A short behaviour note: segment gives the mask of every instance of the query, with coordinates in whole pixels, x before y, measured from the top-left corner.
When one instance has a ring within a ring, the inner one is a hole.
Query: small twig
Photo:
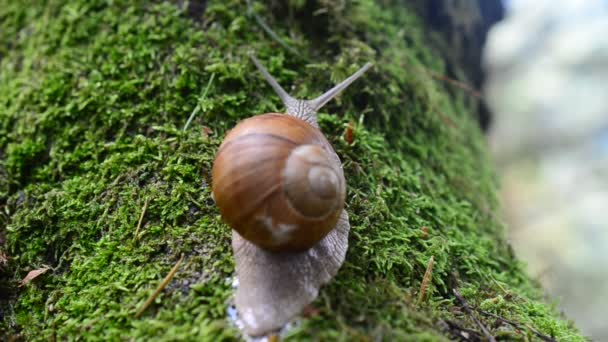
[[[294,55],[301,57],[301,54],[297,50],[290,46],[270,28],[261,17],[257,14],[253,12],[253,8],[251,2],[251,0],[247,0],[247,6],[248,8],[247,13],[254,18],[256,22],[267,34],[284,48]]]
[[[440,118],[444,123],[454,129],[459,129],[459,128],[451,118],[443,112],[439,110],[436,106],[432,105],[431,106],[434,111]]]
[[[479,341],[483,338],[480,333],[474,330],[468,329],[453,321],[448,320],[444,320],[443,323],[448,326],[446,330],[451,333],[453,337],[457,337],[464,340],[469,341]]]
[[[497,285],[497,286],[505,295],[509,295],[510,294],[497,280],[490,276],[489,277],[489,278],[493,283]]]
[[[485,325],[475,317],[473,311],[467,301],[462,296],[457,289],[453,289],[453,292],[458,301],[460,302],[462,307],[464,310],[481,330],[489,342],[496,342],[495,338],[492,335]]]
[[[433,72],[424,67],[417,68],[412,65],[408,63],[402,63],[407,67],[408,67],[415,72],[419,74],[423,73],[434,79],[444,81],[466,92],[481,101],[483,98],[482,94],[477,90],[465,83],[461,81],[452,79],[446,76],[439,74]]]
[[[171,281],[178,269],[184,258],[183,253],[180,258],[167,275],[162,281],[154,292],[146,301],[137,311],[134,318],[139,318],[143,313],[159,295],[166,286]]]
[[[144,205],[142,209],[136,229],[133,236],[133,241],[134,241],[138,238],[138,234],[142,224],[144,216],[146,212],[149,201],[149,198],[146,198]]]
[[[193,119],[200,110],[201,106],[201,102],[205,100],[208,92],[213,82],[215,75],[213,72],[202,95],[199,99],[198,103],[189,117],[186,123],[183,128],[183,131],[186,131],[190,124]]]
[[[498,315],[486,311],[479,308],[475,308],[478,312],[484,315],[495,318],[502,322],[510,325],[514,327],[522,330],[525,328],[529,329],[531,332],[542,340],[546,342],[556,342],[558,341],[548,336],[541,333],[532,327],[527,324],[521,324],[507,319]]]
[[[423,304],[425,297],[426,289],[430,280],[432,276],[432,272],[434,264],[434,256],[431,256],[431,257],[427,265],[426,271],[423,278],[420,289],[419,296],[419,302]]]
[[[428,70],[425,71],[430,75],[428,76],[430,76],[435,79],[444,81],[449,83],[467,92],[473,96],[478,99],[482,99],[482,96],[480,92],[467,84],[461,81],[455,80],[443,75],[437,74]]]

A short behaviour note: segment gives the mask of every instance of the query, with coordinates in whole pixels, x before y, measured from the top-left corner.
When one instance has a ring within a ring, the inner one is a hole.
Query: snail
[[[340,160],[331,145],[320,130],[317,121],[317,111],[371,67],[369,62],[351,76],[314,100],[297,100],[286,92],[255,57],[251,56],[253,62],[266,80],[279,96],[286,108],[286,114],[268,113],[253,116],[242,121],[229,131],[217,152],[212,171],[212,195],[224,221],[232,228],[232,244],[238,284],[235,299],[236,308],[246,333],[252,336],[259,336],[278,330],[315,299],[321,286],[333,278],[344,261],[348,245],[349,221],[344,207],[346,184]]]

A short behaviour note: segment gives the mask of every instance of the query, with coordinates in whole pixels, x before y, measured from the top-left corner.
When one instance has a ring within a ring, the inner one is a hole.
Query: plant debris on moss
[[[248,54],[254,52],[285,87],[302,99],[314,97],[371,60],[376,66],[320,115],[320,125],[342,159],[348,185],[347,205],[352,227],[346,263],[331,284],[323,288],[308,318],[289,333],[288,340],[444,340],[454,337],[446,322],[479,332],[471,316],[463,312],[452,292],[456,287],[471,306],[519,323],[520,329],[484,315],[477,316],[498,339],[527,341],[538,338],[529,327],[558,340],[583,341],[583,337],[545,298],[510,251],[497,213],[496,179],[487,156],[484,139],[472,115],[473,101],[467,94],[451,91],[422,71],[444,74],[446,66],[426,41],[424,28],[416,13],[397,0],[343,2],[330,0],[246,1],[161,2],[88,0],[31,2],[0,0],[0,336],[10,339],[41,340],[97,339],[102,340],[234,340],[241,334],[227,320],[234,266],[231,256],[230,230],[222,221],[209,193],[211,162],[225,132],[239,120],[256,114],[282,110],[280,102],[249,61]],[[138,319],[135,314],[183,254],[183,263],[170,283]],[[29,272],[49,267],[25,286],[18,286]],[[430,258],[435,261],[421,297],[419,292]]]

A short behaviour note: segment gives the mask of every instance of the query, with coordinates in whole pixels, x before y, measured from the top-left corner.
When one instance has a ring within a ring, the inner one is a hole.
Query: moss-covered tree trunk
[[[482,331],[452,292],[457,288],[492,335],[518,340],[536,339],[532,329],[560,340],[583,340],[579,333],[547,302],[511,252],[498,219],[495,178],[474,113],[476,102],[470,95],[432,78],[432,74],[448,74],[448,67],[431,46],[427,24],[407,1],[277,1],[270,4],[234,0],[174,3],[87,0],[31,2],[0,0],[0,316],[0,335],[28,340],[71,339],[129,340],[149,338],[203,340],[233,339],[240,335],[227,318],[234,265],[231,256],[230,235],[210,197],[210,167],[223,134],[239,120],[258,113],[281,110],[280,102],[246,56],[253,50],[277,78],[301,99],[313,97],[370,60],[376,66],[339,99],[326,106],[319,123],[343,161],[348,184],[347,206],[352,226],[346,263],[331,284],[323,289],[313,308],[289,334],[292,340],[431,340],[484,338]],[[134,315],[182,254],[185,260],[159,298],[137,319]],[[424,300],[418,296],[430,258],[435,262]],[[522,324],[518,329],[479,313],[478,308]],[[50,268],[25,286],[17,286],[29,271]],[[354,127],[354,141],[350,144],[344,133],[348,126]],[[182,129],[192,113],[195,117],[186,130]],[[450,65],[450,74],[458,74],[458,65]]]

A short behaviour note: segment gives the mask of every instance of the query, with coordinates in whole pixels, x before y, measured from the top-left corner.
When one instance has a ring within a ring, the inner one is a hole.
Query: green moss
[[[0,270],[2,287],[10,292],[1,299],[3,318],[0,328],[7,336],[23,335],[27,340],[70,339],[150,339],[230,340],[239,335],[226,319],[234,267],[231,257],[230,235],[210,197],[210,167],[224,132],[245,116],[282,109],[279,101],[249,61],[246,53],[254,50],[283,85],[293,86],[298,97],[314,97],[370,59],[377,65],[338,100],[329,104],[320,119],[321,126],[343,160],[349,186],[348,205],[352,228],[347,262],[315,304],[320,312],[289,333],[292,340],[447,340],[438,322],[449,318],[475,330],[476,326],[465,316],[457,313],[451,289],[456,285],[471,304],[531,326],[560,340],[584,340],[576,330],[543,300],[541,292],[509,250],[500,221],[492,214],[497,210],[496,181],[487,158],[484,140],[471,115],[472,101],[464,95],[454,96],[420,70],[444,73],[444,64],[426,44],[423,26],[414,13],[396,2],[363,0],[349,5],[331,1],[290,1],[288,5],[254,3],[252,9],[275,30],[283,42],[301,52],[298,58],[266,35],[240,0],[210,1],[202,18],[187,18],[187,10],[171,3],[151,4],[135,1],[51,1],[26,5],[14,1],[0,0],[0,173],[0,248],[11,260]],[[186,260],[169,286],[139,320],[133,315],[183,253]],[[436,261],[426,302],[417,302],[419,286],[431,255]],[[16,285],[28,272],[46,264],[53,269],[21,289]],[[347,145],[342,135],[349,121],[356,121],[354,145]],[[523,340],[533,337],[501,326],[501,334]],[[145,201],[149,201],[140,232],[133,236]],[[196,107],[198,114],[186,132],[181,129]],[[214,81],[205,97],[201,93],[213,75]]]

